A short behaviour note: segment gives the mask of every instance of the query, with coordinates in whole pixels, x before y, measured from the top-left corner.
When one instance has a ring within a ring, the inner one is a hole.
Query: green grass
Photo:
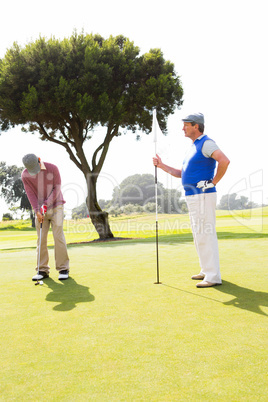
[[[36,257],[36,233],[14,224],[14,229],[4,229],[4,222],[0,226],[1,264],[1,350],[0,401],[160,401],[267,401],[267,324],[268,308],[267,285],[267,261],[268,213],[266,209],[253,211],[238,211],[234,214],[219,211],[217,221],[223,285],[215,288],[197,289],[191,275],[198,272],[198,261],[193,244],[187,215],[171,216],[159,215],[160,237],[159,247],[161,284],[154,284],[156,277],[154,229],[154,217],[149,215],[111,219],[114,235],[134,239],[103,243],[70,244],[71,277],[68,281],[59,282],[54,268],[53,247],[50,248],[51,276],[42,286],[35,286],[31,280]],[[65,223],[67,243],[87,242],[97,237],[88,221]]]

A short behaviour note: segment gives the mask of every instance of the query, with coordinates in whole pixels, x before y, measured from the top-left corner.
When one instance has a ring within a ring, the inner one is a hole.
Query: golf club
[[[41,244],[42,232],[42,223],[41,221],[40,227],[39,242],[38,257],[38,270],[37,272],[39,276],[40,260]],[[38,284],[43,284],[43,281],[39,281],[37,280],[35,284],[35,286],[40,285]]]

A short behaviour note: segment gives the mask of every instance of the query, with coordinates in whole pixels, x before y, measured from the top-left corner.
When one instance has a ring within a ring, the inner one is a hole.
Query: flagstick
[[[157,284],[161,284],[161,282],[159,280],[159,260],[158,243],[158,210],[157,193],[157,166],[155,166],[155,194],[156,212],[156,252],[157,270],[157,282],[154,283]]]
[[[159,277],[159,262],[158,243],[158,201],[157,174],[157,166],[155,166],[155,195],[156,215],[156,248],[157,268],[157,282],[154,283],[156,284],[160,284]],[[153,131],[153,140],[155,144],[155,155],[157,155],[157,131],[161,132],[157,119],[156,113],[156,109],[154,109],[153,112],[152,133]]]
[[[157,171],[157,166],[155,166],[155,196],[156,214],[156,253],[157,271],[157,282],[156,280],[155,284],[160,284],[162,283],[159,281],[159,259],[158,240],[158,193],[157,195],[158,191]],[[157,154],[157,150],[156,147],[157,141],[155,141],[155,155]]]

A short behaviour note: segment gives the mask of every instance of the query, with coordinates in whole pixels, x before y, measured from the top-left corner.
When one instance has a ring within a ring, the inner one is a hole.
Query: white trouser
[[[215,214],[217,197],[217,192],[209,193],[197,194],[189,196],[186,196],[186,200],[188,208],[195,246],[198,254],[201,268],[200,274],[204,275],[204,280],[213,283],[222,284],[220,271],[219,256],[218,243],[216,229],[216,218]]]

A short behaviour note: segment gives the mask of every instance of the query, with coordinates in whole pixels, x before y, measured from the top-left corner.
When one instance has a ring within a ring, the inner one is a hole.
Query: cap
[[[30,175],[35,175],[40,172],[40,164],[37,156],[33,154],[28,154],[23,157],[22,161],[25,167]]]
[[[203,124],[204,126],[204,115],[201,113],[194,113],[192,114],[191,114],[187,116],[183,119],[182,120],[182,121],[187,122],[193,122],[199,124]]]

